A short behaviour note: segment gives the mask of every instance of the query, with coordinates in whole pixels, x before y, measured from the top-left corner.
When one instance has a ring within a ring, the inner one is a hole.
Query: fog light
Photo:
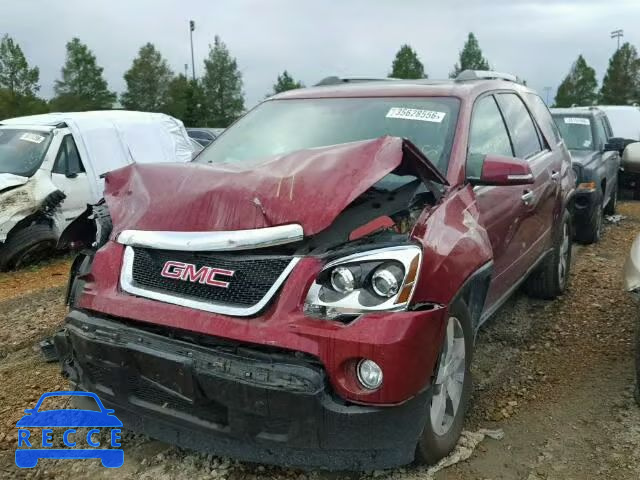
[[[357,377],[362,386],[370,390],[375,390],[381,386],[383,379],[383,373],[381,369],[374,361],[367,359],[362,359],[357,366]]]
[[[331,285],[337,292],[345,294],[353,291],[355,287],[355,278],[352,272],[349,268],[345,267],[336,267],[331,273]]]

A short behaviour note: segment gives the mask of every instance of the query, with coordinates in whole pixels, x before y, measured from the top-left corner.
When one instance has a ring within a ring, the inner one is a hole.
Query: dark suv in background
[[[97,393],[128,427],[169,442],[250,461],[332,469],[374,469],[420,461],[433,463],[450,453],[459,438],[472,391],[470,368],[476,330],[524,283],[532,296],[551,299],[566,290],[571,260],[571,205],[575,182],[569,154],[541,97],[509,75],[466,71],[453,81],[418,80],[344,83],[291,91],[267,99],[240,119],[189,165],[133,165],[106,176],[105,203],[77,222],[65,240],[88,247],[73,263],[69,296],[71,309],[55,342],[64,373],[82,389]]]
[[[582,243],[594,243],[600,239],[604,214],[611,215],[615,213],[618,193],[618,173],[620,169],[619,144],[608,142],[612,137],[611,127],[606,115],[602,110],[594,107],[589,109],[579,108],[551,109],[552,114],[558,128],[572,157],[572,166],[577,177],[576,194],[574,204],[574,223],[575,239]]]

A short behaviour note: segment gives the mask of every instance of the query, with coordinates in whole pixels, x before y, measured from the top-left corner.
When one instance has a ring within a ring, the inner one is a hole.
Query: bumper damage
[[[397,407],[375,407],[354,405],[344,401],[333,392],[321,363],[309,355],[281,349],[240,344],[211,337],[205,342],[185,337],[172,337],[110,319],[96,317],[73,309],[67,318],[65,327],[54,339],[64,373],[82,389],[96,392],[107,406],[114,409],[127,428],[173,444],[248,461],[307,468],[362,470],[385,468],[410,463],[414,458],[415,445],[426,420],[428,391],[424,391]]]

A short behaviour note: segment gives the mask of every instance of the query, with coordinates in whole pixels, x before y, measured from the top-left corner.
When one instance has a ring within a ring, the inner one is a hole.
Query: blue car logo
[[[79,391],[47,392],[41,396],[34,408],[25,410],[26,415],[17,422],[18,432],[18,446],[15,453],[15,464],[21,468],[34,468],[40,458],[69,459],[86,459],[97,458],[101,460],[103,466],[109,468],[120,468],[124,462],[124,453],[119,444],[122,422],[113,414],[114,410],[105,408],[95,393]],[[40,410],[43,402],[46,398],[59,396],[74,397],[89,397],[94,399],[100,411],[75,409]],[[53,448],[53,436],[55,427],[61,427],[65,428],[62,438],[64,445],[69,448]],[[97,438],[100,431],[99,427],[110,429],[110,448],[102,448]],[[82,428],[90,428],[86,435],[80,433],[73,427]],[[85,443],[89,448],[76,448],[76,445]],[[41,429],[41,439],[37,434],[34,428]]]

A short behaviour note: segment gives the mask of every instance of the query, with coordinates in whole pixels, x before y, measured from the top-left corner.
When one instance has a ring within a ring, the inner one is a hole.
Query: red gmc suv
[[[192,164],[132,165],[107,175],[104,203],[92,207],[64,234],[63,243],[86,246],[73,265],[68,300],[72,308],[54,342],[65,374],[80,389],[96,392],[129,428],[168,442],[249,461],[331,469],[375,469],[413,462],[435,462],[455,448],[473,387],[469,372],[476,331],[522,283],[535,297],[554,298],[566,289],[571,253],[571,204],[575,183],[569,154],[542,99],[509,75],[467,71],[454,81],[406,80],[330,85],[287,92],[264,101],[216,139]]]

